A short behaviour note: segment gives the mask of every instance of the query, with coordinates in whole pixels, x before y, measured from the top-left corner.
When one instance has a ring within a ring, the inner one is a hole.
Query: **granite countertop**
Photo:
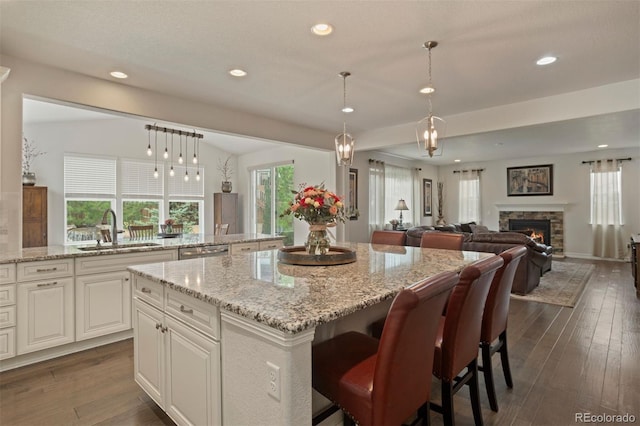
[[[22,262],[48,260],[73,257],[104,255],[154,251],[168,249],[173,249],[211,245],[219,245],[283,239],[283,236],[273,236],[265,234],[231,234],[218,236],[198,234],[186,234],[178,238],[159,238],[139,240],[129,239],[119,239],[118,243],[119,249],[84,251],[79,248],[96,246],[95,242],[88,241],[84,244],[67,246],[61,245],[55,245],[43,247],[26,248],[16,252],[0,253],[0,264]],[[156,245],[142,247],[134,245],[142,243],[151,243]],[[104,243],[105,248],[112,245],[109,243]]]
[[[128,268],[133,273],[160,283],[173,289],[287,333],[296,333],[336,319],[393,297],[401,289],[443,271],[460,271],[465,265],[494,254],[485,253],[354,243],[340,243],[341,247],[351,247],[357,251],[357,261],[351,264],[332,266],[296,266],[280,263],[277,258],[278,250],[263,251],[222,257],[214,257],[132,266]]]

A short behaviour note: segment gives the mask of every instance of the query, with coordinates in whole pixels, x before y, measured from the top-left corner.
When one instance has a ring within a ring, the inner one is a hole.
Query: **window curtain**
[[[591,219],[593,242],[593,256],[616,259],[624,259],[625,253],[622,232],[623,221],[621,207],[622,203],[621,184],[621,164],[614,160],[605,160],[592,163],[591,168]]]
[[[386,164],[385,167],[385,200],[384,213],[385,211],[383,226],[393,219],[398,219],[400,215],[400,211],[395,209],[400,199],[404,199],[409,211],[402,211],[403,221],[403,226],[410,226],[413,219],[412,211],[416,208],[413,196],[412,170],[411,169],[394,166]]]
[[[369,236],[375,230],[379,230],[384,229],[385,219],[384,221],[385,209],[385,166],[384,162],[369,159]]]
[[[481,203],[480,194],[480,172],[476,170],[464,170],[459,172],[459,215],[458,219],[460,223],[464,223],[474,221],[479,224],[481,219],[480,214],[481,210],[480,207]]]
[[[421,169],[417,168],[412,169],[413,201],[414,205],[410,207],[412,214],[410,217],[413,226],[418,226],[421,222],[423,207],[424,200],[422,198],[422,184],[420,176]]]

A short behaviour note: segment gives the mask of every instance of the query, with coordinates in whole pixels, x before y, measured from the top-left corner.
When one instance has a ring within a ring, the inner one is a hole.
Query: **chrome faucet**
[[[110,212],[112,217],[111,233],[112,245],[117,245],[117,223],[115,211],[110,208],[104,212],[102,220],[102,224],[105,225],[108,223],[107,219]]]

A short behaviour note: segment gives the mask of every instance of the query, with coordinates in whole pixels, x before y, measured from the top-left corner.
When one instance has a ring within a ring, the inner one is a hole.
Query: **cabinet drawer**
[[[164,287],[162,284],[131,274],[134,282],[134,295],[140,299],[145,301],[154,306],[162,310],[163,309],[164,295]]]
[[[177,250],[159,250],[150,252],[134,252],[126,254],[105,254],[96,256],[76,257],[76,275],[81,275],[105,272],[121,271],[126,269],[126,267],[137,264],[156,263],[177,260]]]
[[[14,327],[16,324],[16,306],[6,306],[4,307],[0,307],[0,328],[10,327]]]
[[[283,241],[284,240],[274,240],[270,241],[260,241],[259,244],[259,249],[262,250],[267,250],[278,249],[284,246]]]
[[[0,306],[14,305],[16,302],[16,284],[11,284],[9,285],[0,285]]]
[[[15,327],[0,329],[0,360],[7,359],[16,356],[15,331]]]
[[[16,264],[0,264],[0,284],[4,284],[13,283],[16,281]]]
[[[247,243],[243,243],[233,244],[231,246],[231,254],[247,253],[249,252],[258,251],[260,248],[259,242],[251,242]]]
[[[197,330],[214,338],[219,339],[220,331],[219,309],[215,306],[168,288],[165,294],[166,299],[165,312],[181,320],[197,329]]]
[[[25,262],[17,264],[17,281],[20,282],[35,280],[39,280],[63,277],[73,276],[74,271],[72,258],[61,259],[46,261]]]

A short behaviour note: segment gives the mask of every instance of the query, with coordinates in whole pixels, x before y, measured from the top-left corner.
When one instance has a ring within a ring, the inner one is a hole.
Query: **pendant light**
[[[157,179],[159,175],[157,165],[157,129],[155,132],[155,149],[154,147],[155,153],[155,165],[153,177]]]
[[[170,177],[174,177],[175,176],[175,172],[173,164],[173,160],[174,156],[173,157],[174,147],[174,142],[173,135],[174,137],[174,132],[171,132],[171,152],[170,156],[171,160],[169,175]]]
[[[352,165],[354,153],[354,138],[346,131],[346,115],[345,116],[343,122],[343,132],[335,137],[335,146],[338,166],[348,166]],[[343,107],[342,111],[344,115],[354,110],[346,105],[346,78],[352,74],[346,71],[343,71],[338,74],[343,78]]]
[[[439,42],[433,41],[428,41],[424,43],[423,47],[428,50],[428,73],[429,81],[427,86],[419,92],[428,94],[428,104],[429,108],[428,115],[417,123],[416,130],[416,137],[418,146],[428,152],[429,157],[433,157],[438,148],[438,139],[443,137],[446,126],[446,122],[441,118],[433,115],[431,95],[436,91],[432,83],[431,60],[431,50],[437,46]],[[438,155],[442,155],[442,148],[440,151]]]

